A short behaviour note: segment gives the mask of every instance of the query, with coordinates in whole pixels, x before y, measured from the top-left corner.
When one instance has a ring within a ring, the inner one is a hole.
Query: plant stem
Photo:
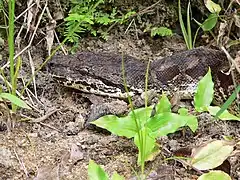
[[[193,47],[192,42],[192,37],[191,26],[191,22],[190,15],[191,17],[190,12],[190,1],[189,1],[187,9],[187,29],[188,33],[187,31],[188,35],[188,44],[190,49],[194,48]]]
[[[15,72],[14,69],[14,20],[15,4],[15,0],[10,0],[8,1],[9,11],[9,31],[8,38],[9,52],[10,70],[10,76],[11,80],[12,90],[11,94],[14,95],[16,95],[16,84],[17,84],[14,77]],[[13,103],[12,105],[12,109],[14,113],[16,111],[16,107]]]
[[[122,70],[123,82],[125,90],[127,94],[127,96],[133,116],[135,123],[137,131],[137,133],[139,141],[139,152],[141,156],[140,155],[141,161],[140,159],[141,163],[141,174],[140,178],[142,179],[142,178],[144,174],[145,162],[145,156],[144,149],[145,151],[144,140],[146,139],[143,139],[143,134],[141,130],[141,125],[139,121],[138,123],[138,120],[134,111],[133,104],[130,96],[129,91],[127,87],[126,77],[125,74],[125,70],[123,54],[122,55]]]

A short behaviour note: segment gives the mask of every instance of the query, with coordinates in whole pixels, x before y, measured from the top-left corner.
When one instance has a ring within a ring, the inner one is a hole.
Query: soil
[[[46,69],[38,73],[36,78],[37,96],[31,96],[35,109],[31,111],[21,111],[21,116],[25,115],[35,120],[47,114],[50,115],[40,122],[30,122],[18,117],[14,128],[8,133],[3,122],[0,129],[0,179],[5,180],[24,179],[47,180],[64,179],[68,180],[77,179],[87,180],[87,168],[90,158],[98,163],[110,174],[116,171],[127,179],[137,179],[132,169],[138,172],[137,161],[137,149],[132,140],[106,133],[92,130],[85,129],[83,125],[90,108],[91,103],[83,93],[63,87],[53,81]],[[157,155],[154,160],[146,164],[146,170],[149,180],[197,179],[200,173],[183,165],[180,161],[174,160],[165,161],[164,159],[173,156],[173,152],[182,148],[198,146],[211,140],[223,139],[223,136],[230,136],[236,139],[240,138],[240,126],[239,122],[231,121],[213,121],[213,119],[209,114],[203,113],[198,116],[199,125],[198,130],[194,133],[190,130],[186,128],[168,136],[158,139],[160,146],[160,154]],[[118,32],[112,34],[107,42],[94,38],[86,38],[81,40],[79,50],[86,50],[98,52],[108,52],[119,53],[123,52],[141,60],[145,60],[161,58],[182,50],[186,49],[182,38],[177,36],[153,39],[146,37],[138,38],[132,34],[120,36]],[[240,179],[239,159],[235,157],[229,158],[231,169],[231,175],[233,179]],[[32,49],[33,60],[36,65],[42,63],[43,55],[41,48],[36,47]],[[27,56],[23,56],[23,68],[22,75],[29,73]],[[3,120],[7,118],[6,113],[2,113],[0,117]],[[29,96],[25,95],[28,101],[31,102]],[[31,91],[34,92],[33,87],[29,87]],[[54,109],[54,113],[49,113]]]

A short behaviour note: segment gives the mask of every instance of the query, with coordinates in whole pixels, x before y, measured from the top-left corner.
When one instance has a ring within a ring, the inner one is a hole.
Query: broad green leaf
[[[188,116],[193,118],[189,118],[189,120],[187,122],[186,126],[190,126],[188,127],[194,132],[197,130],[198,126],[198,121],[196,117],[192,115],[191,116],[188,112],[188,109],[184,108],[180,108],[178,111],[178,113],[182,116]]]
[[[142,126],[150,117],[152,113],[153,107],[154,106],[150,106],[146,108],[145,107],[143,108],[139,108],[134,110],[135,115],[139,123],[140,122]],[[132,118],[133,119],[135,118],[133,112],[131,112],[133,111],[129,112],[128,117]]]
[[[109,180],[108,176],[103,169],[92,160],[89,161],[88,170],[88,176],[89,180]]]
[[[205,5],[211,13],[217,13],[218,14],[221,10],[221,9],[220,5],[215,3],[211,0],[207,0],[203,2],[205,2]]]
[[[207,170],[212,169],[219,166],[220,165],[229,157],[232,152],[234,148],[234,144],[228,141],[221,140],[218,140],[211,142],[195,150],[193,154],[192,155],[192,159],[190,160],[190,164],[195,168],[199,170]]]
[[[180,108],[178,111],[179,114],[182,115],[188,115],[188,109],[184,108]]]
[[[231,180],[231,178],[228,174],[224,172],[219,170],[214,170],[216,171],[211,171],[207,173],[202,174],[197,180]]]
[[[238,85],[238,86],[227,100],[222,106],[220,110],[216,113],[216,117],[220,116],[226,109],[227,111],[227,109],[232,103],[236,98],[238,93],[240,92],[240,85]]]
[[[135,119],[134,114],[135,114],[138,124],[140,124],[139,128],[141,129],[141,128],[146,121],[148,120],[151,115],[151,114],[153,108],[152,106],[145,108],[140,108],[133,111],[136,113],[130,112],[127,116],[123,117],[118,117],[114,115],[110,115],[104,116],[90,123],[94,124],[99,127],[106,129],[112,133],[119,136],[124,136],[128,138],[130,138],[134,137],[138,130]]]
[[[194,126],[196,127],[196,125],[191,125],[192,121],[193,122],[196,117],[187,115],[188,116],[184,116],[173,113],[167,112],[165,113],[163,113],[156,115],[149,120],[146,124],[146,128],[147,127],[151,129],[153,133],[151,134],[155,137],[158,137],[168,135],[169,133],[173,133],[175,132],[181,127],[188,125],[188,122],[194,130],[195,129]]]
[[[156,142],[155,138],[152,136],[151,135],[152,131],[148,128],[143,127],[140,131],[142,141],[139,140],[139,138],[138,134],[135,135],[134,140],[135,145],[137,146],[139,151],[138,156],[138,163],[139,165],[143,162],[140,161],[144,161],[145,162],[151,154],[153,152]]]
[[[18,106],[19,107],[29,109],[31,109],[25,102],[16,96],[13,95],[9,93],[1,93],[0,96],[0,98],[6,99],[10,101],[12,103]]]
[[[155,146],[151,152],[146,158],[145,161],[154,161],[159,154],[160,154],[161,150],[160,149],[160,145],[156,143],[155,142]]]
[[[134,137],[137,132],[137,128],[134,119],[128,116],[126,117],[122,117],[120,118],[114,115],[107,115],[100,118],[95,121],[91,122],[91,124],[94,124],[99,127],[106,129],[112,133],[113,134],[120,136],[124,136],[128,138],[130,138]]]
[[[187,118],[188,116],[187,121],[186,127],[187,126],[194,132],[197,130],[198,126],[198,122],[197,117],[196,117],[192,115],[188,115]]]
[[[218,15],[214,13],[215,14],[210,14],[206,20],[201,24],[201,29],[202,27],[203,31],[209,31],[215,27],[218,20]]]
[[[114,172],[112,176],[111,180],[124,180],[126,179],[122,176],[121,176],[116,172]]]
[[[211,103],[213,99],[214,89],[214,84],[212,80],[211,71],[210,69],[209,69],[207,74],[200,80],[198,84],[197,91],[194,97],[194,104],[195,108],[198,112],[202,112],[206,110],[206,107],[210,106]]]
[[[228,112],[228,110],[226,110],[222,112],[220,116],[218,116],[219,119],[224,120],[236,120],[240,121],[240,117],[238,117]],[[219,111],[221,108],[217,106],[211,106],[207,107],[208,112],[213,116],[216,116],[217,112],[219,112]]]
[[[166,95],[164,94],[163,94],[160,100],[157,104],[155,108],[156,108],[156,114],[158,114],[166,112],[171,112],[171,104],[168,99]]]

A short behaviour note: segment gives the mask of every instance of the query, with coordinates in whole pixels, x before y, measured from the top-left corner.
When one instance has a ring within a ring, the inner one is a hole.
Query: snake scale
[[[144,92],[146,68],[148,61],[144,62],[130,56],[109,53],[79,52],[73,55],[55,55],[49,64],[49,71],[60,83],[66,86],[74,88],[86,93],[90,93],[103,96],[107,96],[117,98],[126,98],[126,93],[124,88],[122,72],[122,58],[124,59],[125,77],[131,96],[139,95]],[[233,82],[231,76],[222,72],[229,69],[229,63],[224,53],[218,50],[209,49],[202,47],[180,52],[168,57],[163,58],[159,60],[153,60],[150,65],[148,77],[148,90],[155,90],[160,93],[164,91],[174,92],[178,91],[192,93],[196,90],[197,84],[201,77],[205,76],[210,66],[215,85],[215,98],[220,105],[226,99],[233,89]],[[240,83],[239,78],[235,82]]]

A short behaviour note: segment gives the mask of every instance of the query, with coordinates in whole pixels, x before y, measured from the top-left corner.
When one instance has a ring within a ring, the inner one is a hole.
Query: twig
[[[29,178],[27,169],[26,169],[25,165],[22,161],[22,159],[21,161],[15,149],[14,147],[14,152],[16,157],[24,172],[27,178]]]
[[[47,6],[47,1],[46,3],[41,14],[40,15],[37,23],[31,38],[29,44],[22,50],[16,55],[14,56],[14,60],[24,52],[30,47],[34,38],[39,25],[43,15],[45,11]],[[9,62],[7,63],[3,66],[2,65],[2,69],[6,68],[9,64]]]
[[[224,46],[221,46],[222,51],[223,50],[226,55],[228,59],[231,63],[231,65],[233,65],[235,67],[239,74],[240,74],[240,69],[233,58],[231,56],[225,48]],[[236,92],[237,84],[235,80],[235,77],[233,71],[230,71],[231,73],[232,78],[234,86],[234,87],[236,94],[238,100],[239,98],[239,94]]]
[[[134,20],[133,18],[132,20],[129,24],[127,28],[124,33],[125,35],[127,33],[132,24]]]
[[[31,69],[32,74],[33,76],[35,72],[35,69],[33,61],[31,55],[30,51],[28,50],[29,61]],[[35,93],[36,99],[37,97],[37,93],[36,84],[36,80],[34,75],[33,79],[34,95]]]
[[[59,111],[59,109],[55,109],[51,111],[41,117],[40,117],[36,119],[33,119],[29,122],[35,123],[39,123],[45,120],[51,116],[53,114],[58,111]]]
[[[9,82],[4,80],[4,79],[0,74],[0,78],[7,84],[8,88],[9,86],[12,90],[12,86]],[[16,90],[16,94],[23,100],[25,100],[25,99],[21,94],[20,92]],[[27,104],[27,105],[36,110],[36,108],[29,103],[25,101]]]
[[[59,110],[60,109],[55,109],[46,114],[41,117],[35,119],[33,118],[28,117],[24,115],[21,115],[27,118],[28,120],[26,121],[30,120],[30,123],[38,123],[44,126],[46,126],[59,132],[61,132],[60,130],[52,126],[42,122],[43,121],[50,117],[50,116]]]
[[[61,47],[62,51],[63,51],[64,55],[67,55],[67,53],[63,46],[59,40],[59,39],[55,30],[54,29],[54,34],[58,43]]]
[[[59,132],[62,132],[60,130],[48,124],[40,122],[41,125],[46,126],[51,129],[53,129]]]
[[[221,46],[221,48],[224,52],[226,55],[228,59],[229,61],[230,59],[230,61],[234,66],[240,75],[240,68],[239,68],[234,60],[225,48],[224,46]]]
[[[19,15],[15,18],[15,22],[16,21],[24,14],[33,6],[36,4],[35,2],[32,4]]]
[[[33,94],[35,93],[33,93],[27,88],[26,87],[26,92],[28,96],[28,97],[30,100],[33,106],[35,105],[30,95],[30,93],[41,106],[44,106],[40,100]],[[21,78],[23,85],[24,87],[26,85],[23,78]],[[40,112],[40,110],[38,110],[38,109],[34,107],[34,109],[38,112]]]
[[[14,60],[15,59],[30,47],[34,38],[39,25],[41,21],[43,15],[45,11],[47,6],[47,1],[43,9],[41,14],[40,15],[37,23],[31,38],[29,44],[21,51],[16,55],[14,56]]]
[[[148,12],[149,12],[149,10],[161,2],[161,0],[158,1],[150,6],[142,10],[137,13],[132,15],[132,17],[139,15],[142,15]]]

